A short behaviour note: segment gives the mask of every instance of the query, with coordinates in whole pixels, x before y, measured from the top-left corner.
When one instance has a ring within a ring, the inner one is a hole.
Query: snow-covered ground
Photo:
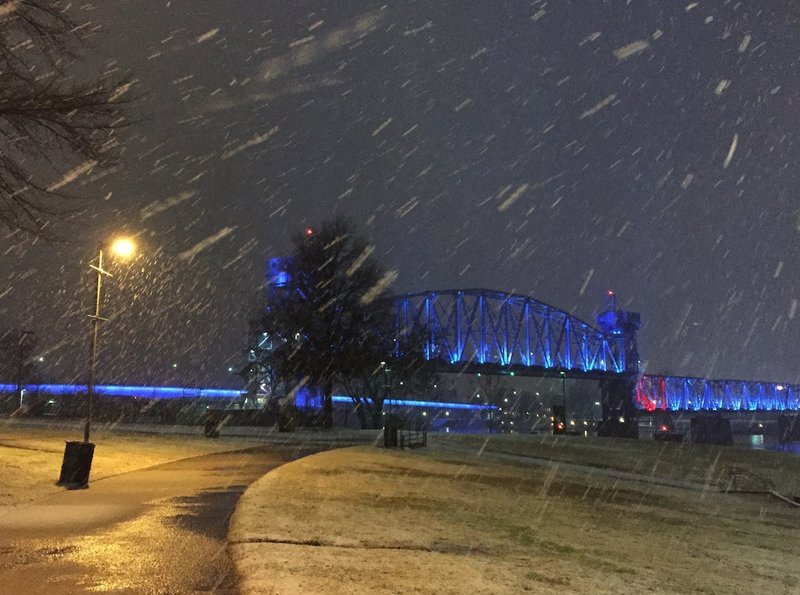
[[[14,505],[32,501],[48,493],[62,489],[55,484],[59,476],[66,440],[82,440],[82,430],[79,424],[69,423],[61,425],[23,424],[0,420],[0,506]],[[251,440],[221,438],[213,440],[198,436],[175,435],[148,433],[116,433],[101,427],[92,435],[92,440],[96,445],[90,481],[189,457],[210,453],[246,448],[257,444]]]
[[[627,593],[658,592],[775,593],[800,591],[799,543],[800,511],[764,496],[723,495],[717,490],[725,479],[726,459],[739,459],[735,449],[619,441],[558,440],[552,437],[453,437],[432,440],[429,449],[402,452],[363,447],[320,453],[281,467],[254,483],[241,499],[230,528],[231,545],[244,593],[510,593],[533,592]],[[770,453],[754,462],[790,477],[786,485],[797,485],[800,460]],[[648,477],[691,482],[688,490],[651,483]],[[570,462],[543,466],[540,457],[549,451],[549,458]],[[611,476],[622,471],[639,475],[638,481]]]

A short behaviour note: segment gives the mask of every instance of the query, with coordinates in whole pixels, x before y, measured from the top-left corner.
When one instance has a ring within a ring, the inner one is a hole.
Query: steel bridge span
[[[800,385],[769,382],[655,375],[644,375],[638,381],[635,394],[636,406],[641,410],[652,412],[657,410],[666,411],[730,411],[734,412],[769,411],[800,411]]]
[[[572,377],[604,378],[637,373],[638,367],[635,333],[627,334],[620,329],[605,333],[570,314],[527,296],[484,289],[466,289],[423,292],[398,296],[394,300],[399,330],[421,328],[425,330],[424,357],[435,364],[440,371],[493,371],[535,376],[567,374]]]
[[[637,411],[657,411],[800,411],[800,385],[786,383],[640,374],[636,337],[639,321],[638,315],[617,308],[615,297],[610,291],[606,310],[599,315],[594,326],[566,312],[527,296],[486,289],[460,289],[420,292],[394,297],[399,332],[416,327],[426,329],[425,356],[439,372],[515,374],[522,376],[588,378],[604,381],[604,405],[608,405],[607,389],[617,381],[616,391],[625,390]],[[609,408],[621,411],[620,403]]]
[[[528,296],[486,289],[456,289],[412,293],[393,298],[398,338],[405,333],[422,332],[424,337],[424,358],[439,372],[502,374],[528,376],[598,379],[601,385],[603,422],[599,431],[602,435],[635,436],[637,412],[633,396],[639,365],[636,335],[640,315],[617,308],[616,296],[609,291],[606,310],[599,315],[594,326],[566,312]]]

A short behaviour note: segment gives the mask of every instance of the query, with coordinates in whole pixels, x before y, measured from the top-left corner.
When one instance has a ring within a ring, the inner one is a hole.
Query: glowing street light
[[[87,485],[93,457],[94,445],[90,442],[91,426],[93,413],[94,391],[97,361],[99,322],[109,320],[100,316],[102,297],[103,276],[113,276],[104,269],[104,253],[107,252],[123,260],[127,260],[135,254],[136,248],[135,244],[130,238],[120,237],[110,242],[103,243],[99,246],[97,259],[88,265],[96,274],[94,314],[89,316],[92,320],[90,336],[90,354],[86,401],[86,415],[83,442],[67,442],[59,480],[59,484],[83,487]]]
[[[136,246],[134,242],[130,238],[126,238],[118,238],[114,240],[110,247],[112,253],[123,259],[129,259],[135,254]]]
[[[84,442],[89,444],[93,406],[93,398],[97,357],[97,345],[100,321],[107,321],[108,319],[100,317],[102,281],[104,275],[112,276],[108,271],[104,270],[103,265],[105,244],[101,244],[98,252],[97,265],[90,264],[90,268],[96,271],[95,310],[92,320],[92,328],[90,342],[90,356],[89,379],[87,386],[87,400],[86,419],[84,433]],[[135,244],[131,239],[122,237],[114,240],[108,246],[109,252],[124,260],[131,258],[135,252]]]

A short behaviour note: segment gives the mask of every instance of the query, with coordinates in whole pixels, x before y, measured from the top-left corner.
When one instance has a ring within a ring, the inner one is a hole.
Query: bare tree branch
[[[10,229],[51,238],[57,237],[50,227],[52,222],[76,211],[79,202],[61,189],[74,180],[98,167],[106,168],[115,165],[118,156],[116,132],[127,123],[123,112],[131,83],[103,78],[87,81],[75,81],[68,71],[84,55],[86,30],[73,22],[66,13],[67,3],[43,0],[0,0],[0,223]]]

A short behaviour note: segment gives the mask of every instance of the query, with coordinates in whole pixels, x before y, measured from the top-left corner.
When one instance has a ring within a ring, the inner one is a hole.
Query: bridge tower
[[[269,298],[277,291],[284,290],[288,288],[290,281],[290,275],[288,268],[290,260],[289,257],[278,257],[267,260],[266,281]]]
[[[249,403],[257,403],[276,394],[276,380],[269,359],[272,349],[273,338],[259,328],[259,321],[255,320],[250,322],[248,335],[247,364],[243,371],[247,387],[245,400]],[[289,259],[285,257],[272,258],[267,261],[265,275],[268,303],[272,301],[278,293],[289,289],[290,276],[288,270]]]
[[[638,428],[637,409],[635,405],[637,383],[639,372],[639,359],[636,334],[640,326],[640,314],[618,308],[616,293],[609,290],[606,297],[606,309],[596,316],[597,327],[605,334],[620,335],[625,338],[625,359],[627,364],[625,374],[619,377],[603,379],[600,383],[602,399],[602,421],[598,429],[598,435],[605,436],[638,438]]]
[[[321,399],[320,391],[316,388],[306,385],[287,386],[286,382],[279,382],[275,374],[271,360],[274,344],[282,339],[270,335],[262,330],[257,320],[250,324],[247,353],[247,365],[243,371],[247,386],[245,401],[254,403],[263,404],[265,400],[272,398],[282,400],[282,405],[288,404],[290,400],[299,407],[319,406]],[[267,294],[267,310],[282,297],[295,290],[302,296],[302,292],[292,282],[292,275],[290,271],[291,257],[278,257],[267,260],[265,278]],[[310,228],[306,230],[306,235],[311,235]]]

